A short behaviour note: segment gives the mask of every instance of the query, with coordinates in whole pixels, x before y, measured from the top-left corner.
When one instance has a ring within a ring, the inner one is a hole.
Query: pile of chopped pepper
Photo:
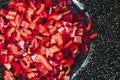
[[[88,45],[92,42],[93,38],[97,36],[97,32],[91,32],[92,26],[92,20],[91,18],[87,18],[84,14],[84,12],[79,10],[75,15],[74,12],[74,8],[68,6],[73,4],[74,3],[70,0],[58,0],[54,1],[50,0],[10,0],[8,3],[8,9],[0,9],[0,63],[4,68],[4,77],[3,75],[4,80],[14,80],[14,77],[18,77],[21,76],[23,80],[61,80],[70,74],[71,66],[75,63],[74,60],[76,56],[80,54],[84,54],[88,52]]]

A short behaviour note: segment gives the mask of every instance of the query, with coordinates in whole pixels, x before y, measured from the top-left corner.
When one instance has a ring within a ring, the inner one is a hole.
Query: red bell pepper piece
[[[65,71],[65,75],[68,75],[70,73],[70,69],[71,69],[70,65],[66,64],[63,66],[63,70]],[[64,70],[64,68],[67,68],[67,70]]]
[[[50,59],[49,62],[52,66],[56,67],[60,65],[60,62],[56,60],[52,59]]]
[[[39,54],[38,54],[34,61],[34,62],[38,62],[44,64],[45,66],[48,70],[52,70],[52,66],[49,64],[47,59],[43,56]]]
[[[32,15],[29,9],[28,11],[27,9],[26,14],[26,18],[28,22],[32,22],[31,18],[33,17],[30,15]]]
[[[90,17],[88,20],[88,26],[86,27],[86,31],[90,31],[92,27],[92,19]]]
[[[8,39],[11,37],[12,37],[12,33],[14,32],[15,28],[13,26],[12,28],[8,28],[6,31],[5,38]]]
[[[36,66],[37,70],[41,72],[44,68],[45,70],[45,65],[41,63],[36,63]]]
[[[61,34],[59,33],[57,33],[53,35],[51,40],[51,44],[56,43],[59,45],[62,45],[63,44],[63,40]]]
[[[69,47],[70,47],[73,42],[73,40],[71,38],[70,40],[66,42],[63,48],[65,49]]]
[[[65,60],[67,60],[67,64],[69,65],[73,65],[74,63],[74,58],[73,57],[69,57]]]
[[[5,70],[4,72],[5,76],[4,74],[4,80],[14,80],[14,78],[12,72]]]
[[[63,52],[59,52],[54,54],[54,58],[57,60],[61,60],[65,58],[64,57],[62,53]]]
[[[20,63],[23,69],[27,69],[30,68],[30,63],[32,63],[32,61],[30,57],[31,56],[27,56],[23,58],[20,60]]]
[[[42,25],[40,24],[36,26],[36,30],[42,34],[47,31],[45,27]]]
[[[8,54],[14,54],[18,53],[18,47],[14,44],[10,43],[12,44],[8,44],[7,49],[8,47]]]
[[[19,41],[21,37],[20,33],[16,28],[15,32],[12,33],[12,40],[15,41]]]
[[[75,25],[70,32],[70,37],[74,37],[76,32],[77,28]]]
[[[37,49],[37,53],[43,55],[46,53],[46,50],[44,46],[42,46]]]
[[[26,80],[27,79],[26,74],[27,73],[23,73],[22,76],[22,80]]]
[[[81,52],[83,53],[87,53],[88,51],[88,49],[87,44],[81,44],[80,48],[81,46]]]
[[[12,62],[11,64],[12,66],[13,71],[14,69],[14,75],[18,77],[19,76],[21,75],[23,71],[22,70],[22,69],[18,63],[16,62]]]
[[[9,10],[7,16],[6,14],[6,18],[10,20],[14,20],[17,13],[17,11],[15,10]]]
[[[15,22],[17,27],[19,27],[22,20],[22,18],[18,13],[15,18]]]
[[[55,53],[60,51],[60,48],[56,46],[53,46],[49,48],[49,50],[51,53]]]
[[[78,44],[82,43],[82,36],[74,36],[74,42],[76,43],[80,43]]]
[[[8,13],[8,11],[4,9],[0,9],[0,15],[6,16]]]
[[[5,37],[2,35],[0,35],[0,42],[3,43],[5,42]]]
[[[8,56],[6,55],[0,55],[0,64],[5,64],[8,60]]]
[[[48,7],[48,6],[52,6],[52,0],[44,0],[44,4]]]
[[[36,8],[35,3],[34,5],[34,0],[28,0],[29,5],[32,9]]]
[[[27,20],[22,20],[21,25],[23,28],[27,29],[29,26],[29,22],[25,21]]]
[[[39,8],[36,12],[37,15],[40,15],[45,9],[45,4],[40,4]]]
[[[25,2],[20,2],[16,3],[16,5],[14,4],[16,7],[18,11],[18,12],[23,13],[25,13],[26,9],[27,6]],[[10,0],[10,2],[11,2],[11,1]]]
[[[83,35],[83,33],[84,29],[80,28],[77,28],[76,33],[76,35]]]
[[[28,80],[41,80],[41,79],[37,77],[34,77],[32,78]]]
[[[37,72],[29,72],[31,73],[27,73],[27,78],[30,79],[35,77],[39,75],[38,74]]]
[[[0,53],[2,51],[4,44],[5,43],[0,42]]]
[[[90,34],[90,38],[92,39],[96,37],[97,37],[98,33],[99,32],[92,32],[94,33]]]
[[[61,14],[54,13],[52,14],[51,14],[47,17],[49,20],[52,19],[57,21],[61,19],[63,15]]]

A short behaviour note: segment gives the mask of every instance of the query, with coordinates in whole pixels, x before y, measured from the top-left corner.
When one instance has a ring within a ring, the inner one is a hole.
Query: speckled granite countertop
[[[93,20],[93,26],[95,30],[98,30],[99,34],[97,38],[94,40],[93,44],[95,45],[94,50],[94,51],[90,60],[87,66],[79,72],[79,74],[73,79],[76,80],[120,80],[120,25],[120,0],[80,0],[84,2],[85,2],[86,7],[90,15],[92,16]]]

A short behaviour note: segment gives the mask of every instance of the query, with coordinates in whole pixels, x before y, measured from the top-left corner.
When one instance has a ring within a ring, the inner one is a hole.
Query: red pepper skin
[[[29,55],[25,57],[20,60],[20,63],[23,69],[27,69],[30,68],[30,63],[32,63],[32,61]]]
[[[27,73],[23,73],[22,76],[22,80],[26,80],[27,79],[26,74]]]
[[[50,61],[49,59],[49,63],[53,66],[56,67],[60,65],[60,62],[56,60],[52,59]]]
[[[0,64],[3,64],[7,62],[8,61],[8,57],[5,55],[0,55]]]
[[[86,52],[87,54],[88,50],[87,44],[81,44],[80,49],[81,47],[81,52],[85,54]]]
[[[57,60],[61,60],[65,58],[64,57],[62,53],[60,52],[54,54],[54,58]]]
[[[46,8],[47,7],[52,5],[52,0],[44,0],[44,3],[46,4]]]
[[[2,51],[4,44],[5,43],[0,42],[0,53]]]
[[[74,63],[74,58],[72,57],[68,57],[66,60],[68,65],[73,65]]]
[[[22,70],[22,69],[18,63],[16,62],[13,62],[11,63],[12,67],[13,71],[14,69],[14,75],[17,77],[21,75],[23,71]]]
[[[47,59],[43,56],[39,54],[38,54],[34,61],[35,62],[39,62],[45,65],[45,66],[48,70],[52,70],[52,66],[49,64]]]
[[[88,26],[86,27],[86,31],[90,31],[92,27],[92,19],[90,17],[88,20]]]
[[[39,8],[36,12],[37,15],[40,15],[45,9],[45,4],[40,4]]]
[[[61,19],[63,15],[61,14],[57,14],[53,13],[55,14],[51,14],[47,17],[49,20],[52,19],[57,21]]]
[[[30,79],[28,80],[42,80],[40,78],[34,77]]]

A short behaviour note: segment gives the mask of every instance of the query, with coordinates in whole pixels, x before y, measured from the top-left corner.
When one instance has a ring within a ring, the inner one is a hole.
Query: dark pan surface
[[[93,53],[89,62],[87,66],[81,70],[73,80],[120,80],[120,25],[120,0],[82,0],[80,1],[84,2],[89,13],[92,16],[93,20],[93,26],[94,30],[98,30],[99,34],[97,38],[93,40],[94,49],[92,53]],[[75,64],[74,69],[78,67],[80,62],[78,59],[78,62]],[[78,70],[74,70],[73,72],[77,71]]]

